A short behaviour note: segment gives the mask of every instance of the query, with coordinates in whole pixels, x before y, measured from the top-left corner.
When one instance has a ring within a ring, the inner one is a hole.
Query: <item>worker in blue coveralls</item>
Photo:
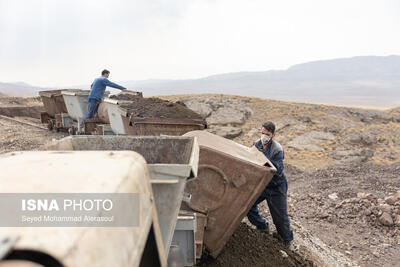
[[[109,74],[110,76],[110,71],[104,69],[101,74],[101,77],[95,79],[91,86],[91,90],[89,96],[89,112],[86,117],[85,119],[89,119],[93,118],[96,113],[97,115],[98,108],[103,98],[105,90],[107,86],[118,89],[122,90],[127,89],[124,87],[119,85],[108,80]]]
[[[277,171],[269,183],[254,204],[248,213],[247,216],[250,222],[260,230],[269,233],[269,225],[267,221],[260,216],[257,205],[266,199],[273,221],[278,233],[273,235],[284,243],[288,247],[293,239],[293,233],[290,226],[290,222],[287,211],[287,195],[288,185],[284,170],[283,160],[284,158],[284,152],[282,147],[278,142],[273,139],[275,136],[275,125],[271,122],[267,122],[262,125],[261,132],[261,138],[253,144],[269,159],[272,164],[276,167]]]

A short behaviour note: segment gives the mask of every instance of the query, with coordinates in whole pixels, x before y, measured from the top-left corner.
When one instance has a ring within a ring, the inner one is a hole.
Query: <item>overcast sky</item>
[[[382,55],[400,54],[400,1],[396,0],[257,0],[69,0],[0,0],[0,82],[22,81],[41,86],[52,86],[90,84],[103,68],[111,70],[111,80],[117,81],[151,79],[179,79],[194,78],[221,73],[241,71],[255,71],[286,68],[294,64],[315,60],[364,55]]]

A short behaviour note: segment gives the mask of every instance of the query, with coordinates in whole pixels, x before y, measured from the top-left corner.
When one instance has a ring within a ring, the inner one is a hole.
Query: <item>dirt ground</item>
[[[303,171],[292,166],[287,166],[286,171],[289,182],[289,211],[293,219],[299,222],[325,243],[346,255],[363,266],[400,266],[400,225],[384,226],[378,219],[385,210],[394,218],[398,217],[400,213],[400,201],[390,206],[383,200],[388,196],[400,190],[400,162],[388,165],[377,164],[373,162],[355,163],[336,166],[314,171]],[[263,211],[267,213],[266,206]]]
[[[198,265],[202,267],[223,267],[230,266],[234,267],[245,266],[274,266],[279,267],[302,266],[315,266],[312,262],[305,259],[298,254],[287,248],[280,242],[275,239],[270,234],[264,233],[252,228],[245,223],[241,223],[238,228],[232,236],[224,249],[216,260],[205,254]]]
[[[34,150],[48,142],[54,139],[59,139],[67,135],[65,133],[61,133],[51,132],[47,130],[41,129],[11,121],[0,118],[0,153],[8,152],[13,151],[30,150]],[[26,121],[40,125],[40,120],[38,119],[23,117],[16,117],[18,119]]]

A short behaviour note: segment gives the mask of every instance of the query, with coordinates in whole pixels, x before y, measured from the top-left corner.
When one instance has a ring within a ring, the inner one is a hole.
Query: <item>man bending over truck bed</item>
[[[247,216],[250,222],[257,227],[257,229],[264,231],[269,232],[269,226],[267,221],[260,216],[257,205],[266,199],[270,213],[277,230],[277,237],[285,243],[288,247],[293,239],[293,233],[290,226],[290,222],[287,211],[287,195],[288,185],[284,170],[283,160],[284,158],[284,152],[282,147],[278,142],[273,139],[275,136],[275,125],[271,122],[267,122],[262,125],[261,134],[261,138],[254,143],[254,144],[270,161],[276,167],[277,171],[270,182],[266,187],[254,204],[248,213]]]
[[[110,71],[104,69],[101,74],[101,77],[95,79],[91,86],[91,90],[89,96],[89,112],[86,117],[85,119],[89,119],[93,118],[95,114],[97,114],[99,104],[100,104],[103,98],[105,90],[107,86],[118,89],[122,90],[127,89],[124,87],[119,85],[108,80],[109,74],[110,76]]]

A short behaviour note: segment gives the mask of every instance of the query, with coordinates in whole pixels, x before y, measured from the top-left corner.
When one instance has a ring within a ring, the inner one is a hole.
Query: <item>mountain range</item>
[[[197,94],[206,93],[229,94],[266,98],[289,101],[355,106],[386,108],[400,106],[400,56],[393,55],[391,56],[364,56],[316,61],[295,65],[285,70],[274,70],[254,72],[238,72],[214,75],[198,79],[176,80],[158,80],[124,81],[119,83],[130,89],[143,92],[145,96],[185,94]],[[44,88],[34,87],[24,83],[0,83],[0,92],[7,94],[35,94]],[[90,88],[86,84],[80,88]],[[78,88],[74,86],[68,88]]]

